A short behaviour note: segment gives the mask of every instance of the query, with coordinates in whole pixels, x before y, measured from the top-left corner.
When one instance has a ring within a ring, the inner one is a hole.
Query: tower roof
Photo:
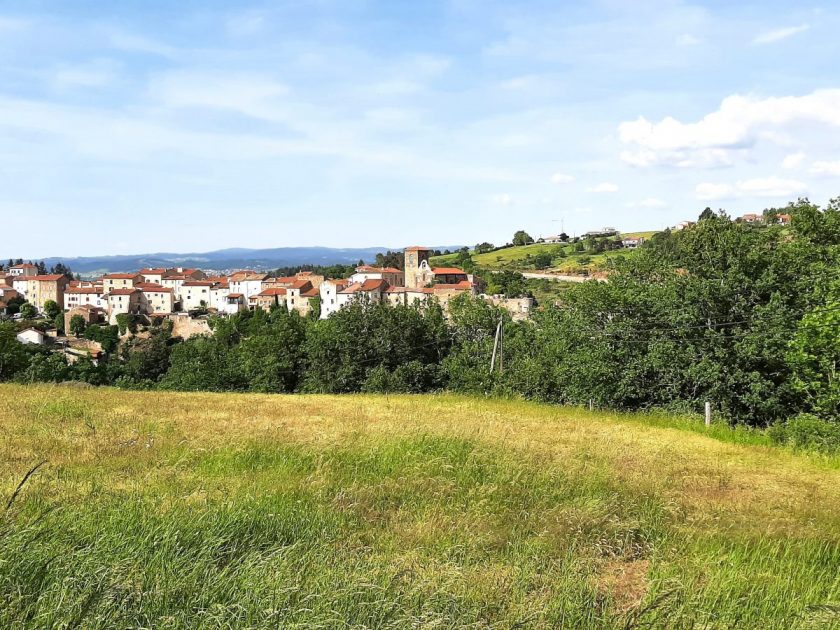
[[[405,251],[431,251],[431,249],[427,247],[419,246],[411,246],[405,248]]]

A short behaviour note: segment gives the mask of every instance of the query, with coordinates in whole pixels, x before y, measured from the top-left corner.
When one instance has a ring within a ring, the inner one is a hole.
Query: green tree
[[[20,305],[20,309],[19,311],[23,319],[29,320],[34,319],[37,315],[37,310],[30,302],[25,302]]]
[[[54,320],[62,311],[56,301],[52,300],[46,300],[43,307],[43,311],[46,317],[52,320]]]
[[[65,321],[64,314],[60,312],[55,316],[53,324],[59,334],[64,334],[65,330]]]
[[[27,367],[29,358],[25,348],[16,338],[18,330],[16,326],[11,322],[0,322],[0,380],[6,381],[12,378],[18,373]]]
[[[515,232],[514,236],[512,241],[514,246],[521,246],[528,245],[534,243],[534,239],[526,232],[524,230],[520,230]]]
[[[77,337],[79,337],[85,332],[86,326],[86,322],[83,316],[79,314],[74,314],[70,319],[69,325],[70,327],[70,332]]]
[[[493,251],[494,247],[491,243],[487,242],[483,242],[476,245],[474,248],[475,253],[479,254],[488,252]]]

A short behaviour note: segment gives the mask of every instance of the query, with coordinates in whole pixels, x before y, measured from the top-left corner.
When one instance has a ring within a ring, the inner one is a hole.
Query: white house
[[[19,342],[25,344],[31,344],[42,345],[44,344],[45,336],[41,331],[33,328],[29,328],[18,333],[16,337]]]
[[[217,310],[219,312],[224,312],[227,302],[227,298],[230,292],[228,280],[225,277],[224,281],[216,281],[210,289],[210,307]]]
[[[104,289],[100,286],[91,286],[87,287],[79,286],[70,286],[65,291],[65,301],[64,308],[67,310],[84,305],[88,305],[105,309],[108,305]]]
[[[326,279],[321,284],[319,288],[319,292],[321,300],[321,313],[320,318],[325,319],[338,310],[339,306],[338,292],[348,287],[350,281],[342,279]]]
[[[356,268],[354,274],[349,277],[350,283],[362,283],[368,280],[385,280],[390,286],[404,286],[405,282],[405,273],[396,268],[388,267],[379,267],[364,265]]]
[[[233,274],[229,279],[230,294],[243,294],[246,304],[249,297],[261,293],[263,289],[263,281],[267,279],[269,275],[255,272],[246,271]]]
[[[182,282],[178,294],[184,312],[211,306],[211,289],[213,285],[213,281],[203,280],[190,280]]]

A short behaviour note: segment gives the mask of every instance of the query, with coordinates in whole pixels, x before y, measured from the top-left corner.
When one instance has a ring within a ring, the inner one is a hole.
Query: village
[[[25,263],[10,266],[7,275],[0,278],[0,306],[14,300],[28,302],[38,315],[48,316],[50,308],[62,310],[65,332],[79,327],[79,320],[85,327],[105,323],[116,326],[122,317],[148,324],[165,319],[171,319],[183,337],[210,332],[205,319],[208,314],[227,316],[247,310],[283,308],[307,317],[317,316],[323,319],[354,302],[381,302],[393,305],[425,304],[434,300],[446,311],[450,300],[459,295],[481,296],[489,302],[508,309],[514,318],[526,318],[534,304],[533,298],[509,298],[499,295],[484,295],[482,279],[455,267],[434,267],[430,265],[431,248],[412,246],[404,250],[405,269],[360,264],[348,278],[328,278],[310,271],[301,271],[292,276],[280,277],[252,270],[240,270],[227,275],[213,276],[194,268],[148,268],[126,273],[110,273],[91,280],[73,279],[64,274],[40,274],[35,264]],[[58,330],[30,327],[17,334],[20,342],[42,345],[58,335]]]

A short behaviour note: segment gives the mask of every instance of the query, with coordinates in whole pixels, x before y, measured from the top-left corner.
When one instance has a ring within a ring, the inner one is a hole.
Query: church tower
[[[421,263],[425,261],[428,263],[431,254],[431,250],[427,248],[418,246],[413,246],[405,249],[404,253],[405,267],[405,286],[409,288],[417,288],[425,286],[420,273]]]

